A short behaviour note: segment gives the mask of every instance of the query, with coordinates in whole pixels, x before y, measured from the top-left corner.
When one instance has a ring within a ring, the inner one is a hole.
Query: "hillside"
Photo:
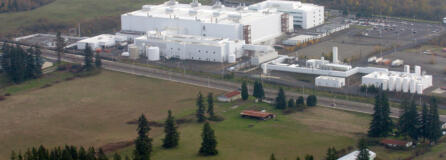
[[[52,2],[56,0],[0,0],[0,13],[5,12],[9,12],[24,11],[34,9]]]

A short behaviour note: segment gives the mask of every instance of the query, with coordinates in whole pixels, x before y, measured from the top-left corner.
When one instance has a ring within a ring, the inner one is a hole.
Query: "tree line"
[[[54,1],[55,0],[0,0],[0,13],[5,12],[11,12],[24,11],[34,9],[39,7],[50,3]]]
[[[42,76],[42,65],[43,61],[41,57],[41,50],[37,47],[31,47],[25,50],[21,46],[17,45],[8,45],[7,43],[3,43],[2,50],[3,53],[1,57],[1,65],[3,70],[6,74],[9,79],[16,83],[20,83],[30,79],[34,79],[38,78]]]
[[[419,113],[414,99],[410,100],[410,101],[406,99],[401,102],[401,106],[403,110],[402,114],[398,121],[395,125],[390,117],[390,110],[389,101],[386,94],[381,90],[375,97],[374,114],[372,115],[373,119],[372,119],[368,133],[368,137],[386,137],[393,134],[396,128],[396,134],[399,135],[410,138],[415,141],[421,138],[424,140],[429,140],[430,143],[435,143],[439,140],[442,135],[441,130],[441,122],[439,118],[438,107],[436,98],[432,97],[429,103],[425,103],[422,105],[421,116]]]
[[[411,18],[416,17],[416,18],[432,20],[438,21],[442,19],[446,14],[446,1],[442,0],[301,0],[304,2],[311,2],[321,4],[331,8],[342,10],[346,13],[352,12],[356,12],[358,16],[369,17],[373,15],[377,15],[381,14],[391,16],[406,17]]]

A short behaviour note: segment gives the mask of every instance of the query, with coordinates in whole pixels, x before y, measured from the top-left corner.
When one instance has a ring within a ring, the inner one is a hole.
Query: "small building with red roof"
[[[228,92],[222,95],[217,97],[217,100],[223,102],[231,102],[236,100],[241,99],[241,95],[240,91],[236,90],[234,91]]]
[[[265,120],[274,118],[275,116],[274,114],[262,111],[249,110],[245,110],[240,113],[240,114],[242,117],[246,117],[258,119]]]
[[[413,143],[409,141],[405,141],[392,139],[383,139],[379,142],[382,144],[388,147],[393,147],[391,148],[398,147],[402,147],[406,148],[412,146]]]

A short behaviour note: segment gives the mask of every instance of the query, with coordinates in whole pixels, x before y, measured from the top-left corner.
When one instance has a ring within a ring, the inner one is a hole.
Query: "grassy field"
[[[66,79],[75,76],[71,73],[67,72],[54,72],[52,73],[43,75],[43,77],[42,78],[29,80],[17,85],[12,84],[6,76],[5,74],[0,74],[0,94],[5,93],[14,94],[19,93],[24,91],[28,91],[34,89],[38,89],[45,86],[60,82],[65,80]]]
[[[202,125],[197,123],[181,125],[180,128],[181,135],[180,146],[172,150],[165,150],[160,147],[162,136],[152,135],[154,139],[154,152],[153,159],[165,160],[174,159],[192,160],[193,159],[267,159],[271,153],[275,153],[279,159],[294,159],[298,156],[302,157],[307,154],[311,154],[315,155],[316,159],[323,159],[326,150],[329,146],[333,146],[339,149],[356,146],[356,141],[358,137],[366,132],[370,118],[366,115],[341,111],[318,107],[309,109],[303,112],[284,115],[278,111],[271,110],[271,106],[264,104],[242,103],[234,104],[225,104],[217,103],[218,113],[224,116],[225,120],[221,122],[212,123],[212,126],[215,130],[218,142],[219,155],[214,157],[205,158],[197,156],[197,152],[199,148],[201,141],[200,137]],[[240,111],[247,108],[262,108],[276,113],[278,116],[275,120],[263,121],[259,121],[251,119],[244,119],[239,116]],[[134,147],[130,147],[120,151],[121,153],[129,155]],[[232,106],[239,106],[236,108]]]
[[[100,75],[57,83],[50,87],[42,89],[32,89],[27,91],[17,92],[0,103],[0,159],[6,159],[12,149],[17,150],[42,144],[50,147],[52,146],[68,144],[88,146],[92,145],[97,147],[114,142],[127,141],[136,137],[135,126],[126,124],[127,121],[135,120],[142,112],[151,120],[162,120],[166,115],[168,109],[172,109],[175,113],[188,113],[193,108],[196,95],[200,90],[205,93],[211,91],[216,94],[222,92],[213,90],[191,86],[160,80],[134,76],[115,72],[103,71]],[[154,135],[161,133],[161,129],[157,128],[152,130]]]
[[[71,26],[76,28],[78,23],[95,20],[99,21],[102,17],[115,17],[119,20],[119,16],[124,13],[141,8],[142,5],[147,4],[158,4],[167,0],[57,0],[54,2],[33,10],[13,13],[4,13],[0,14],[0,22],[8,25],[0,25],[0,35],[17,31],[21,28],[24,28],[38,24],[41,26],[50,25],[48,24]],[[182,0],[179,2],[189,2],[192,0]],[[209,0],[203,0],[202,3],[209,3]]]

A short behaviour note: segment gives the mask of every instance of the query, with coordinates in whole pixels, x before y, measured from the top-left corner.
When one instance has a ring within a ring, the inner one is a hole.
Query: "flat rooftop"
[[[250,10],[246,7],[239,7],[235,8],[231,7],[227,7],[219,3],[217,3],[211,6],[203,5],[199,3],[183,4],[173,1],[168,1],[164,3],[159,5],[144,5],[142,9],[124,14],[124,16],[142,16],[149,17],[164,18],[186,20],[193,20],[200,21],[204,23],[234,24],[244,23],[248,23],[255,20],[267,15],[274,14],[282,14],[274,10],[268,11],[254,11]]]

